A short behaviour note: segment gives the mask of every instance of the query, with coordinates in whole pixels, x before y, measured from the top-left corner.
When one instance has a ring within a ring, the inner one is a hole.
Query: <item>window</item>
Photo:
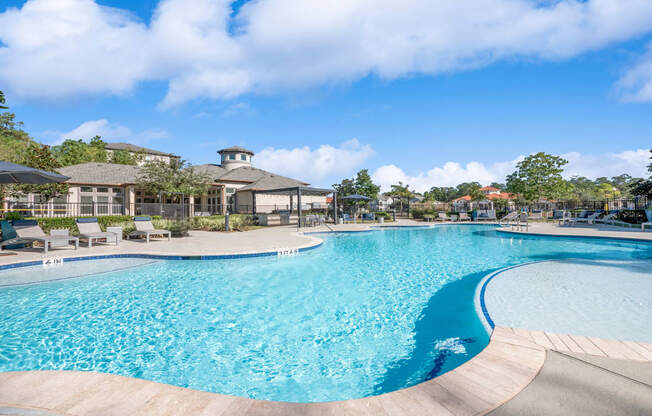
[[[80,190],[82,192],[92,192],[92,187],[81,187]]]
[[[97,203],[106,203],[110,202],[107,200],[109,199],[108,196],[97,196]]]
[[[100,187],[96,188],[97,193],[108,193],[108,188],[104,187]]]
[[[229,160],[235,160],[236,158],[234,153],[232,153],[227,156],[229,156]]]
[[[247,160],[247,156],[245,154],[241,154],[241,159],[242,161],[246,161]]]
[[[117,194],[121,194],[123,192],[122,188],[112,188],[113,193]]]
[[[226,188],[226,192],[227,194],[231,194],[235,192],[235,188]]]

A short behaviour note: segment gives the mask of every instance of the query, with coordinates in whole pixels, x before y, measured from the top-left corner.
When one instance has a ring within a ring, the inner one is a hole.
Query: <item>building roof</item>
[[[140,167],[132,165],[127,165],[104,163],[90,162],[76,165],[68,166],[58,169],[60,173],[71,178],[65,183],[79,184],[116,185],[131,184],[136,183],[140,172]]]
[[[221,154],[225,152],[233,152],[244,153],[252,155],[254,155],[254,152],[245,148],[238,146],[234,146],[222,149],[216,153]]]
[[[229,170],[214,164],[193,166],[196,172],[207,174],[216,182],[243,182],[249,184],[237,190],[263,190],[287,187],[306,186],[308,183],[294,179],[274,174],[267,171],[249,166],[244,166]]]
[[[481,191],[500,191],[500,189],[495,187],[490,186],[486,186],[479,189]]]
[[[240,182],[248,184],[237,190],[264,190],[302,186],[307,186],[309,183],[278,175],[256,168],[245,166],[230,170],[225,169],[219,165],[211,164],[192,166],[195,172],[206,174],[215,182]],[[57,170],[62,174],[71,178],[66,183],[77,184],[120,185],[137,183],[141,168],[137,166],[105,163],[90,162],[66,167]]]
[[[501,192],[501,193],[492,194],[484,195],[484,199],[486,200],[505,199],[514,199],[515,195],[508,193]],[[464,195],[464,196],[454,199],[454,201],[471,201],[471,199],[470,195]]]
[[[206,164],[202,165],[198,165],[192,166],[195,172],[207,175],[214,181],[217,181],[219,177],[225,174],[227,170],[219,165],[215,164]]]
[[[105,143],[105,149],[110,150],[123,150],[131,152],[149,154],[154,155],[174,157],[179,157],[173,154],[163,152],[156,150],[147,148],[127,143],[121,142],[117,142],[113,143]]]

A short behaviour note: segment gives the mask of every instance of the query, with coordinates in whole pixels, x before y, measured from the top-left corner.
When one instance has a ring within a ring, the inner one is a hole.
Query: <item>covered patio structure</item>
[[[258,190],[252,190],[252,211],[253,215],[257,215],[256,206],[257,195],[263,194],[268,195],[283,195],[289,197],[290,214],[294,205],[294,198],[296,197],[298,220],[298,226],[300,227],[302,223],[303,212],[302,197],[321,196],[325,197],[331,194],[333,194],[334,209],[336,210],[336,194],[334,190],[330,189],[310,187],[308,186],[296,186],[290,187],[272,189]],[[334,215],[336,216],[336,211]]]

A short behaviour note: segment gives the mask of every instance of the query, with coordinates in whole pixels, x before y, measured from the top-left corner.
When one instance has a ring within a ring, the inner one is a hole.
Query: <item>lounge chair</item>
[[[469,214],[465,212],[462,212],[458,213],[458,221],[471,221],[471,218],[467,215]]]
[[[607,224],[611,224],[615,223],[615,217],[618,215],[619,211],[615,211],[615,212],[610,213],[601,218],[596,219],[594,222],[597,223]]]
[[[139,236],[139,237],[146,236],[146,242],[149,243],[151,235],[158,235],[163,236],[167,235],[168,241],[170,241],[171,237],[171,232],[168,230],[159,229],[155,229],[152,223],[151,217],[144,216],[142,217],[134,217],[133,219],[136,229],[127,236],[129,238]]]
[[[4,247],[9,245],[26,244],[30,245],[34,242],[42,242],[44,253],[48,253],[48,250],[55,247],[59,247],[70,246],[71,241],[77,251],[79,245],[79,241],[78,237],[69,236],[67,231],[57,230],[59,233],[54,230],[49,236],[43,231],[35,220],[16,220],[10,226],[11,228],[7,227],[8,223],[3,225],[3,231],[13,229],[16,237],[12,237],[11,231],[9,231],[9,238],[1,242],[0,246]]]
[[[439,212],[438,214],[438,218],[437,216],[436,221],[449,221],[452,219],[444,212]]]
[[[375,214],[373,213],[363,213],[361,217],[362,222],[364,223],[365,220],[374,222],[375,220]]]
[[[106,240],[107,243],[113,241],[118,246],[118,237],[116,233],[108,232],[103,232],[100,227],[97,218],[77,218],[76,221],[79,232],[79,238],[83,238],[88,239],[88,247],[92,248],[93,241]]]
[[[350,215],[346,213],[342,213],[341,217],[343,222],[343,223],[350,222],[354,222]]]
[[[596,211],[596,212],[592,214],[582,218],[580,217],[575,218],[571,218],[568,225],[572,226],[579,223],[586,223],[590,225],[601,215],[602,215],[602,211]]]
[[[569,211],[565,211],[565,209],[562,213],[562,217],[559,220],[559,225],[561,226],[566,225],[570,225],[570,221],[573,219]]]

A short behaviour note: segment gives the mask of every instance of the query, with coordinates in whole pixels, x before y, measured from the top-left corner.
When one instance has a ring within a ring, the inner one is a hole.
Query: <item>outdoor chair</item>
[[[374,222],[375,220],[375,214],[373,213],[363,213],[361,217],[362,222],[366,221],[370,221]]]
[[[609,213],[603,217],[599,218],[594,221],[594,223],[610,224],[614,224],[616,222],[614,218],[618,215],[619,211],[614,211],[616,212]]]
[[[15,220],[12,225],[7,224],[3,224],[3,237],[6,229],[9,238],[1,242],[0,246],[4,246],[22,244],[26,244],[30,245],[34,242],[42,242],[44,253],[48,253],[49,249],[56,247],[66,247],[72,244],[76,251],[79,245],[79,240],[77,237],[69,236],[67,230],[53,230],[51,235],[47,235],[40,227],[37,221],[33,220]],[[11,237],[15,232],[15,237]],[[14,233],[10,232],[13,228]]]
[[[572,226],[579,223],[586,223],[590,225],[601,215],[602,215],[602,211],[596,211],[596,212],[592,214],[585,217],[581,217],[571,218],[568,225]]]
[[[151,221],[151,217],[144,216],[142,217],[134,217],[133,219],[136,229],[127,236],[129,238],[138,236],[140,237],[145,236],[146,240],[146,243],[149,243],[151,235],[156,235],[163,236],[167,235],[168,241],[170,241],[171,237],[171,232],[168,230],[159,229],[155,229]]]
[[[343,213],[341,217],[343,222],[345,223],[348,222],[353,222],[353,220],[348,213]]]
[[[118,237],[116,233],[110,232],[103,232],[100,227],[97,218],[77,218],[76,221],[79,232],[79,238],[84,238],[88,240],[88,247],[92,248],[93,241],[97,242],[100,240],[106,240],[107,243],[113,241],[118,246]]]
[[[465,212],[462,212],[458,213],[459,217],[458,216],[458,221],[471,221],[471,218],[467,215],[469,214]]]
[[[435,219],[438,221],[449,221],[452,219],[444,212],[439,212],[438,215],[439,216]]]

